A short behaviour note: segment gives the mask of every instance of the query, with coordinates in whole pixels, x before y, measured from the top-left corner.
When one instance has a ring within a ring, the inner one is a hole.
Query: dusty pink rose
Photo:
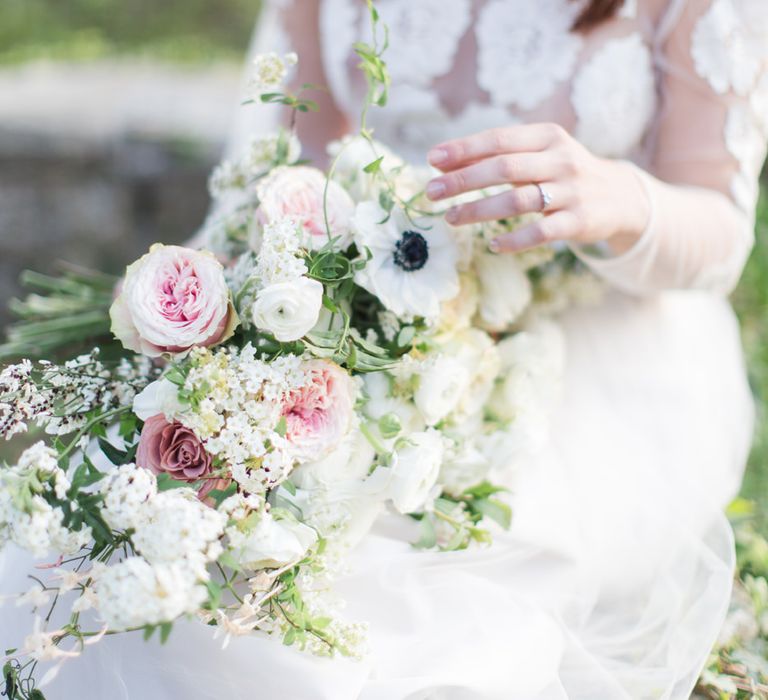
[[[306,166],[290,167],[285,166],[277,169],[260,184],[257,192],[260,202],[258,216],[262,225],[285,219],[292,219],[300,225],[306,235],[306,244],[313,249],[319,249],[328,242],[328,238],[324,210],[324,194],[327,186],[327,210],[328,226],[332,237],[338,238],[337,247],[343,250],[351,244],[351,219],[354,213],[354,203],[350,196],[337,182],[329,181],[320,170]]]
[[[292,445],[293,453],[300,462],[315,461],[325,456],[338,446],[351,428],[355,398],[355,386],[349,374],[335,363],[323,360],[311,360],[304,365],[306,380],[303,386],[290,392],[284,397],[282,413],[286,420],[286,438]]]
[[[206,451],[203,444],[192,431],[179,423],[169,423],[163,415],[156,415],[146,420],[141,434],[136,456],[136,466],[147,469],[158,475],[166,473],[176,480],[191,483],[202,481],[202,485],[198,492],[198,496],[202,501],[215,488],[225,488],[224,480],[211,478],[212,458]]]
[[[238,320],[231,301],[222,266],[211,254],[177,246],[165,246],[157,244],[148,253],[128,267],[117,297],[111,308],[112,331],[126,348],[152,357],[183,352],[195,346],[208,346],[220,343],[231,337]]]

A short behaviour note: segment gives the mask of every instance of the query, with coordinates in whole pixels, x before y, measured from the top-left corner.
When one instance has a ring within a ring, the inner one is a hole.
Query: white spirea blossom
[[[206,588],[198,582],[197,576],[186,565],[177,563],[152,565],[141,557],[130,557],[121,563],[106,568],[97,575],[96,590],[100,615],[110,630],[123,630],[172,621],[182,615],[195,613],[207,598]]]
[[[279,357],[268,362],[257,359],[255,350],[250,344],[241,349],[221,349],[214,352],[200,349],[193,351],[191,367],[185,385],[185,390],[201,399],[197,404],[179,416],[179,420],[206,443],[206,450],[228,464],[236,480],[248,490],[260,492],[277,483],[285,477],[293,463],[286,455],[290,445],[277,430],[282,417],[282,398],[289,392],[302,386],[305,381],[301,358],[291,355]]]
[[[102,482],[101,489],[104,499],[102,509],[102,514],[109,525],[118,530],[135,529],[146,517],[146,506],[149,500],[157,494],[157,484],[155,475],[146,469],[139,468],[132,464],[127,464],[120,467]]]
[[[145,507],[146,515],[138,524],[132,540],[138,552],[152,564],[170,564],[187,565],[201,580],[207,577],[205,565],[219,557],[222,551],[220,541],[226,525],[226,516],[200,502],[191,489],[178,489],[158,494],[149,500]]]
[[[263,93],[278,90],[286,78],[289,69],[298,63],[298,56],[294,53],[289,53],[282,56],[274,52],[258,54],[253,61],[252,73],[247,90],[247,96],[252,99],[258,99]]]
[[[258,250],[258,256],[254,271],[255,276],[259,279],[262,287],[283,282],[291,282],[301,277],[307,273],[306,263],[301,256],[301,236],[300,229],[294,221],[289,219],[283,219],[264,226]]]

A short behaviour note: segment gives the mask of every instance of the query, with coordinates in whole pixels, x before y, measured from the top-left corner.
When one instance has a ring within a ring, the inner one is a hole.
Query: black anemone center
[[[427,263],[429,256],[429,249],[427,241],[420,233],[413,231],[405,231],[397,244],[393,255],[395,264],[404,270],[409,272],[422,269]]]

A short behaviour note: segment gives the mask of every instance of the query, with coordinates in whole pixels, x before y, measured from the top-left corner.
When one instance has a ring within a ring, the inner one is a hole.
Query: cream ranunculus
[[[225,341],[231,336],[238,321],[226,282],[222,265],[209,253],[176,246],[164,246],[157,243],[148,253],[127,268],[121,289],[110,311],[113,333],[127,349],[153,357],[184,352],[195,346],[212,346]]]
[[[239,555],[239,560],[242,565],[253,570],[271,567],[275,568],[301,559],[318,539],[316,531],[306,525],[291,518],[278,519],[268,513],[263,515],[259,522],[243,542]]]
[[[479,316],[483,326],[492,331],[503,331],[515,322],[532,301],[532,286],[527,274],[516,262],[512,256],[493,254],[485,251],[481,251],[476,254],[474,261],[480,288]]]
[[[169,421],[174,421],[184,408],[178,397],[179,387],[164,377],[150,384],[133,399],[133,411],[140,420],[146,421],[152,417],[162,413]]]
[[[436,486],[445,450],[443,439],[439,432],[433,429],[411,434],[394,453],[391,469],[391,480],[389,488],[389,495],[396,509],[405,514],[418,512],[427,507],[437,491]]]
[[[418,374],[418,386],[414,395],[414,402],[429,426],[433,426],[451,413],[457,407],[465,392],[471,380],[470,373],[459,360],[448,355],[440,355],[433,359],[425,361],[421,370]]]
[[[252,320],[257,328],[269,331],[281,342],[289,342],[298,340],[308,333],[316,324],[322,307],[323,286],[319,281],[301,276],[294,281],[277,283],[270,285],[258,292],[256,299],[252,307]]]

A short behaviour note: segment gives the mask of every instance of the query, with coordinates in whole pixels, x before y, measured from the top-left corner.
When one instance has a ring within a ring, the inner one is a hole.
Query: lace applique
[[[728,151],[739,162],[739,171],[733,178],[731,187],[732,195],[737,205],[745,211],[753,210],[756,204],[758,192],[757,176],[762,164],[765,153],[765,144],[761,129],[751,109],[743,105],[739,104],[731,107],[728,112],[725,128],[725,141]]]
[[[468,29],[471,19],[472,0],[387,0],[376,4],[382,19],[389,27],[392,47],[386,56],[393,82],[403,82],[426,87],[437,77],[447,74],[451,70],[459,42]]]
[[[697,73],[708,81],[713,90],[719,94],[726,94],[731,88],[737,95],[746,96],[754,85],[768,56],[768,5],[765,0],[714,0],[709,10],[699,18],[692,35],[691,53]]]
[[[476,29],[478,41],[478,81],[481,87],[489,93],[493,102],[498,105],[516,105],[523,109],[532,109],[554,94],[558,84],[571,76],[584,40],[570,30],[578,10],[578,3],[560,0],[490,0],[481,14]]]
[[[638,33],[626,37],[609,41],[580,69],[574,81],[572,101],[577,116],[576,137],[597,155],[614,157],[626,155],[638,146],[655,112],[656,102],[655,84],[651,53]]]

